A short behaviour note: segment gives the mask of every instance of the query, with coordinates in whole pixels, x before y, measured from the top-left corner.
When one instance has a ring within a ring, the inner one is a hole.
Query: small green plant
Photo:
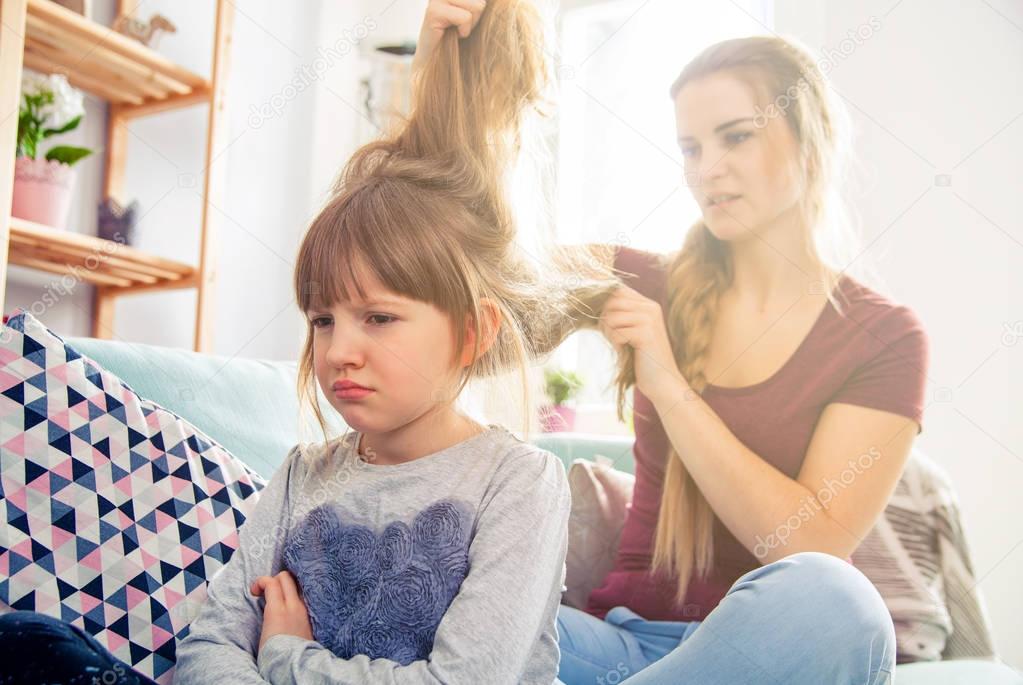
[[[37,159],[40,146],[45,139],[74,130],[81,121],[84,111],[82,94],[70,86],[65,75],[56,74],[45,76],[25,71],[22,82],[22,99],[20,103],[17,138],[17,155]],[[69,146],[55,146],[46,153],[45,159],[71,166],[93,152],[88,148]]]
[[[545,369],[544,374],[546,395],[555,406],[562,405],[568,400],[576,396],[583,386],[583,379],[574,372],[555,369]]]

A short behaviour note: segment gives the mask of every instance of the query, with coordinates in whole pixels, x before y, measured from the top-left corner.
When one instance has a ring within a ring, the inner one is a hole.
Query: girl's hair
[[[767,105],[757,113],[760,123],[782,115],[797,141],[803,191],[798,206],[806,230],[805,245],[813,264],[819,265],[819,286],[838,311],[843,311],[835,297],[842,270],[835,265],[850,263],[856,242],[847,208],[837,192],[848,146],[844,109],[835,101],[822,74],[806,50],[793,41],[776,37],[750,37],[719,42],[704,50],[687,65],[669,90],[673,100],[689,82],[723,72],[745,81]],[[733,268],[730,245],[716,238],[701,219],[689,231],[681,249],[666,262],[668,303],[666,318],[675,360],[693,390],[701,394],[709,381],[704,374],[705,359],[710,343],[720,295],[733,281]],[[675,600],[682,603],[692,574],[706,575],[713,563],[713,511],[674,449],[669,452],[655,536],[653,570],[677,578]],[[619,417],[623,411],[626,390],[636,382],[632,353],[621,355],[617,380]]]
[[[464,371],[452,401],[471,379],[517,370],[522,379],[523,405],[528,415],[527,365],[533,357],[550,352],[572,331],[579,319],[596,316],[573,303],[572,294],[581,284],[537,268],[515,244],[515,226],[504,185],[520,145],[520,129],[525,115],[542,104],[548,81],[543,17],[528,0],[490,0],[470,37],[460,39],[455,29],[449,29],[412,83],[412,112],[394,131],[356,151],[342,171],[327,203],[312,223],[300,247],[293,281],[299,310],[323,309],[352,297],[352,289],[365,298],[359,273],[370,273],[392,292],[434,305],[449,315],[456,332],[456,360],[465,349],[467,324],[474,329],[472,362]],[[299,365],[298,391],[301,404],[309,403],[325,437],[328,431],[317,398],[313,364],[313,329],[310,321]],[[498,331],[486,330],[485,298],[495,303],[501,318]],[[496,335],[490,348],[480,355],[480,341]]]

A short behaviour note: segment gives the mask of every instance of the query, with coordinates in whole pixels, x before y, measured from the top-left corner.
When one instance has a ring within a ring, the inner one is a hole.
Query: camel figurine
[[[133,39],[149,47],[154,47],[161,32],[176,33],[176,26],[164,16],[159,14],[154,14],[148,22],[137,19],[130,15],[122,15],[117,18],[112,26],[114,30]]]

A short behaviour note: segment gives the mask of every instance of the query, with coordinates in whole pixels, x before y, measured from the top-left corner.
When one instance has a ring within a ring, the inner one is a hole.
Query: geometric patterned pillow
[[[70,347],[27,312],[17,309],[0,331],[0,613],[23,609],[44,613],[83,628],[120,659],[161,684],[172,682],[176,641],[183,639],[206,594],[207,581],[229,560],[238,544],[237,530],[252,511],[266,481],[200,431],[170,411],[137,395],[128,385]]]

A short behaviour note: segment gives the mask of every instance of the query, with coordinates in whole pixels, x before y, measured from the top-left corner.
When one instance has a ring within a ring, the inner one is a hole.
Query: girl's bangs
[[[387,201],[379,186],[374,189],[363,188],[360,192],[342,195],[324,209],[309,228],[298,257],[295,284],[299,306],[303,312],[328,309],[337,302],[368,298],[365,282],[371,277],[392,293],[432,304],[448,312],[461,310],[472,298],[464,300],[470,291],[464,275],[469,267],[456,257],[457,250],[448,249],[431,216],[439,213],[429,211],[422,203],[408,204],[403,201]],[[422,211],[409,211],[413,206]]]

